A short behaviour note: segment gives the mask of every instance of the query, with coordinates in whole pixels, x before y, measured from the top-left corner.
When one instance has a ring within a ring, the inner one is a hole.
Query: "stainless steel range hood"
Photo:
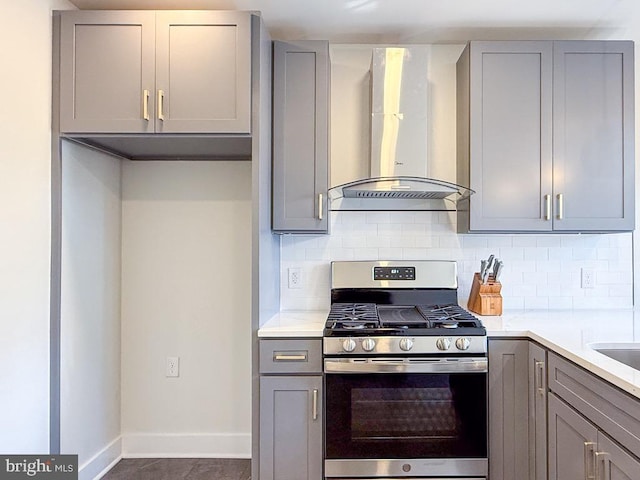
[[[374,48],[371,65],[371,144],[370,177],[331,188],[330,195],[332,199],[341,198],[410,199],[427,200],[451,198],[456,201],[473,193],[467,188],[448,182],[430,178],[428,155],[428,80],[429,46]]]

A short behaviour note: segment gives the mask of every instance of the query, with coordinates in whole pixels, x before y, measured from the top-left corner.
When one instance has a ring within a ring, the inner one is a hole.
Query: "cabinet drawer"
[[[640,456],[640,400],[633,397],[591,374],[585,370],[553,353],[549,353],[549,388],[565,401],[576,409],[611,437],[637,456]]]
[[[312,339],[260,340],[260,373],[263,374],[275,373],[279,374],[286,373],[322,373],[322,339],[317,339]]]

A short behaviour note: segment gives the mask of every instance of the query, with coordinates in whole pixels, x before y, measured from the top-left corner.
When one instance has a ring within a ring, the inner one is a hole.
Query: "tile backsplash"
[[[330,262],[336,260],[456,260],[458,264],[459,302],[466,307],[473,273],[479,270],[480,260],[493,254],[505,262],[501,278],[504,310],[528,309],[628,308],[633,304],[632,234],[516,234],[466,235],[456,234],[456,212],[393,212],[333,211],[331,215],[331,236],[286,235],[281,238],[281,310],[328,310],[330,303]],[[581,288],[581,268],[591,268],[595,273],[595,287],[588,289]],[[288,268],[301,268],[300,288],[288,288]]]

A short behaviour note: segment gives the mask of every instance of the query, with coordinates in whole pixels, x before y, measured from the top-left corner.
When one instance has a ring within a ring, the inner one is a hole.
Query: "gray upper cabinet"
[[[625,231],[634,229],[634,102],[633,43],[621,41],[511,41],[507,42],[470,42],[458,61],[458,183],[477,191],[467,202],[459,206],[458,227],[460,232],[505,231],[552,232]]]
[[[470,198],[470,209],[460,209],[459,227],[465,230],[505,231],[509,230],[546,231],[552,227],[544,218],[545,196],[552,193],[552,108],[552,44],[548,42],[471,42],[464,51],[457,65],[459,82],[458,87],[458,182],[476,191]],[[459,141],[467,143],[464,148]]]
[[[273,91],[273,211],[272,228],[277,233],[328,233],[328,204],[327,199],[329,168],[329,144],[328,140],[329,124],[329,62],[328,41],[302,41],[293,43],[274,42]]]
[[[213,11],[183,12],[159,11],[156,15],[156,84],[157,96],[163,100],[156,116],[156,131],[167,133],[250,133],[251,83],[251,36],[250,15],[244,12],[229,12]]]
[[[251,79],[251,15],[245,12],[199,11],[72,11],[61,14],[60,85],[60,124],[62,133],[250,133]]]
[[[151,11],[65,11],[61,16],[60,83],[60,128],[62,132],[147,133],[154,133],[154,123],[144,119],[145,92],[149,93],[147,111],[155,112],[154,88],[155,82],[155,13]]]
[[[554,115],[553,142],[554,160],[553,167],[555,212],[553,225],[555,230],[567,231],[604,230],[634,230],[634,54],[632,42],[616,41],[554,41],[554,76],[553,105]]]

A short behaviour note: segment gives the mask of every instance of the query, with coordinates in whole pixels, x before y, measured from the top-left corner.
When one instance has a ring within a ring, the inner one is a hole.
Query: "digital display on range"
[[[374,267],[374,280],[415,280],[415,267]]]

